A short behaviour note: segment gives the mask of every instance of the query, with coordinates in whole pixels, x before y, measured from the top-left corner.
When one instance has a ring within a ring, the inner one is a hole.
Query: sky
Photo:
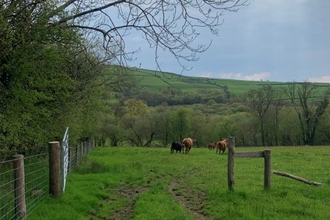
[[[306,81],[313,82],[325,82],[330,83],[330,0],[248,0],[249,5],[240,8],[238,12],[224,12],[224,22],[219,28],[219,35],[204,34],[202,39],[207,43],[212,39],[212,45],[206,52],[199,54],[199,61],[187,63],[191,70],[182,72],[182,68],[169,52],[162,53],[160,58],[161,70],[165,72],[171,72],[188,76],[192,76],[225,79],[233,79],[259,81],[300,82]],[[154,51],[141,39],[140,47],[141,51],[136,57],[135,61],[128,63],[128,65],[156,71],[157,66],[154,60]],[[140,36],[135,36],[126,41],[126,48],[133,48],[137,46],[136,40]]]

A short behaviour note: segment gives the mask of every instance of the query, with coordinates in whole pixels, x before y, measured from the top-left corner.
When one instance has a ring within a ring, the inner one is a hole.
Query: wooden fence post
[[[60,143],[57,141],[52,141],[54,142],[49,142],[49,188],[50,194],[57,198],[60,196],[61,192],[61,165],[61,154]]]
[[[19,218],[22,219],[26,219],[26,211],[25,190],[25,181],[24,160],[24,156],[22,155],[15,155],[13,156],[14,160],[13,162],[14,174],[14,184],[15,204],[15,211]]]
[[[267,191],[268,190],[271,188],[271,151],[269,150],[265,150],[264,153],[264,187]]]
[[[234,137],[230,137],[229,139],[228,146],[228,184],[229,190],[234,190],[235,181],[234,178],[234,161],[235,145],[235,141]]]

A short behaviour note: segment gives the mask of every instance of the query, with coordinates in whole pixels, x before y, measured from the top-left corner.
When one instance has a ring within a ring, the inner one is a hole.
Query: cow
[[[177,141],[173,141],[171,145],[171,148],[170,153],[174,153],[175,150],[177,152],[175,153],[180,152],[181,154],[182,144],[182,143]]]
[[[191,148],[196,140],[189,137],[188,138],[184,138],[182,141],[183,151],[185,154],[188,154]]]
[[[224,153],[227,147],[228,138],[227,140],[227,138],[223,138],[222,140],[217,142],[216,145],[216,153]]]
[[[212,142],[208,144],[208,149],[210,150],[215,149],[216,145],[217,142]]]

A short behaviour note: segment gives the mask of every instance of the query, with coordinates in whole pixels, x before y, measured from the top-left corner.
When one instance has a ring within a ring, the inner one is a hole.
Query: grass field
[[[162,89],[169,87],[182,90],[184,92],[191,92],[195,93],[199,90],[206,89],[218,89],[224,86],[228,86],[229,91],[233,94],[238,95],[246,92],[252,89],[256,89],[261,88],[262,85],[270,85],[274,86],[274,88],[286,86],[286,82],[279,82],[257,81],[234,80],[228,79],[220,79],[201,77],[191,77],[178,74],[141,69],[139,69],[134,71],[135,76],[139,81],[139,85],[146,89],[154,92],[158,92]]]
[[[263,158],[235,158],[235,191],[229,191],[227,181],[227,152],[222,155],[216,155],[214,151],[203,148],[193,148],[188,155],[178,153],[170,154],[169,149],[161,148],[123,148],[96,148],[86,157],[81,165],[73,172],[69,173],[65,194],[59,199],[49,198],[28,216],[29,220],[54,220],[75,219],[88,220],[115,219],[155,220],[194,219],[285,219],[330,219],[330,176],[329,171],[330,159],[330,147],[278,147],[270,148],[272,169],[287,172],[311,180],[324,183],[320,186],[312,186],[283,176],[272,175],[272,188],[268,191],[263,190]],[[236,151],[260,151],[266,148],[237,148]]]

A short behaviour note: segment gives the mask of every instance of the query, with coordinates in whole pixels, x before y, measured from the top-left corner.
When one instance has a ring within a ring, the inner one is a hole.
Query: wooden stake
[[[313,185],[318,186],[323,184],[321,183],[305,179],[301,177],[297,176],[287,173],[280,171],[272,170],[272,173],[278,175],[294,179],[299,181],[310,185]]]

